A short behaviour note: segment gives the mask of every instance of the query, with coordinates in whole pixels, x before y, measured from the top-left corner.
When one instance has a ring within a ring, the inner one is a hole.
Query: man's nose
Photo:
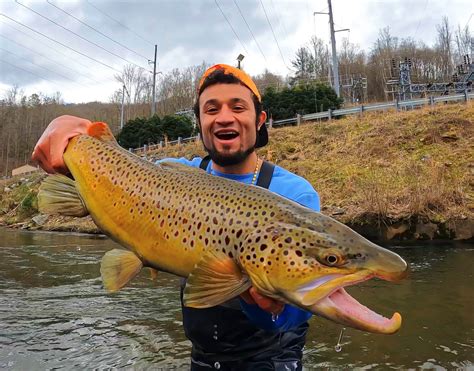
[[[220,110],[219,113],[216,118],[216,123],[224,124],[228,123],[232,123],[234,121],[234,117],[232,109],[228,106],[227,105],[223,105]]]

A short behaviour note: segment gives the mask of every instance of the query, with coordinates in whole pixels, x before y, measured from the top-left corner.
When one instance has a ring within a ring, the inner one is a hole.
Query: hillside
[[[276,128],[270,131],[270,144],[258,152],[261,156],[308,179],[320,194],[323,212],[336,218],[371,238],[430,239],[468,239],[474,236],[474,104],[446,105],[406,112],[367,113],[362,116],[350,116],[336,121],[308,123],[297,127]],[[148,156],[152,158],[175,157],[184,156],[190,158],[204,153],[200,143],[191,143],[186,145],[166,147]],[[0,201],[3,212],[8,213],[16,204],[5,201],[12,198],[12,191],[5,193],[2,186],[0,190]],[[17,223],[22,221],[11,212],[2,220]]]

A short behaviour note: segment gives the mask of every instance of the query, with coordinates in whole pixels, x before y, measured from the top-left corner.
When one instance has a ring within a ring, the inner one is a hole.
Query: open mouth
[[[229,129],[230,130],[220,130],[214,133],[214,134],[217,138],[218,139],[224,141],[229,141],[234,139],[238,137],[239,135],[239,133],[237,131]]]
[[[383,316],[375,312],[369,308],[363,305],[350,295],[346,291],[343,287],[361,282],[370,279],[371,275],[352,282],[347,282],[334,289],[326,296],[310,306],[310,310],[315,313],[333,321],[358,329],[375,333],[388,334],[395,333],[401,326],[401,315],[395,312],[390,319]]]

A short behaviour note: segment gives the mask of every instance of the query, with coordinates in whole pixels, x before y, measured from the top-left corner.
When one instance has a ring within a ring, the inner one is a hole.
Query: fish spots
[[[262,251],[262,252],[266,250],[268,246],[267,244],[261,244],[260,247],[260,251]]]

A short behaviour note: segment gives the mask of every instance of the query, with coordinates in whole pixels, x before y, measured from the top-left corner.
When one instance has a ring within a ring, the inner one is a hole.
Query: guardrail
[[[469,92],[465,91],[461,94],[433,97],[385,103],[377,103],[368,105],[364,105],[334,110],[332,110],[304,115],[298,115],[294,118],[273,121],[271,119],[265,124],[270,128],[289,125],[298,125],[303,122],[321,119],[326,119],[330,120],[334,117],[338,117],[353,114],[362,114],[366,112],[385,110],[391,109],[402,110],[412,109],[426,105],[434,105],[438,103],[444,103],[458,101],[467,101],[474,98],[474,92]],[[176,140],[166,142],[162,141],[158,144],[148,145],[134,149],[129,148],[131,152],[138,154],[145,154],[149,151],[157,150],[168,145],[174,145],[199,140],[199,135],[194,137],[184,138],[179,138]]]

